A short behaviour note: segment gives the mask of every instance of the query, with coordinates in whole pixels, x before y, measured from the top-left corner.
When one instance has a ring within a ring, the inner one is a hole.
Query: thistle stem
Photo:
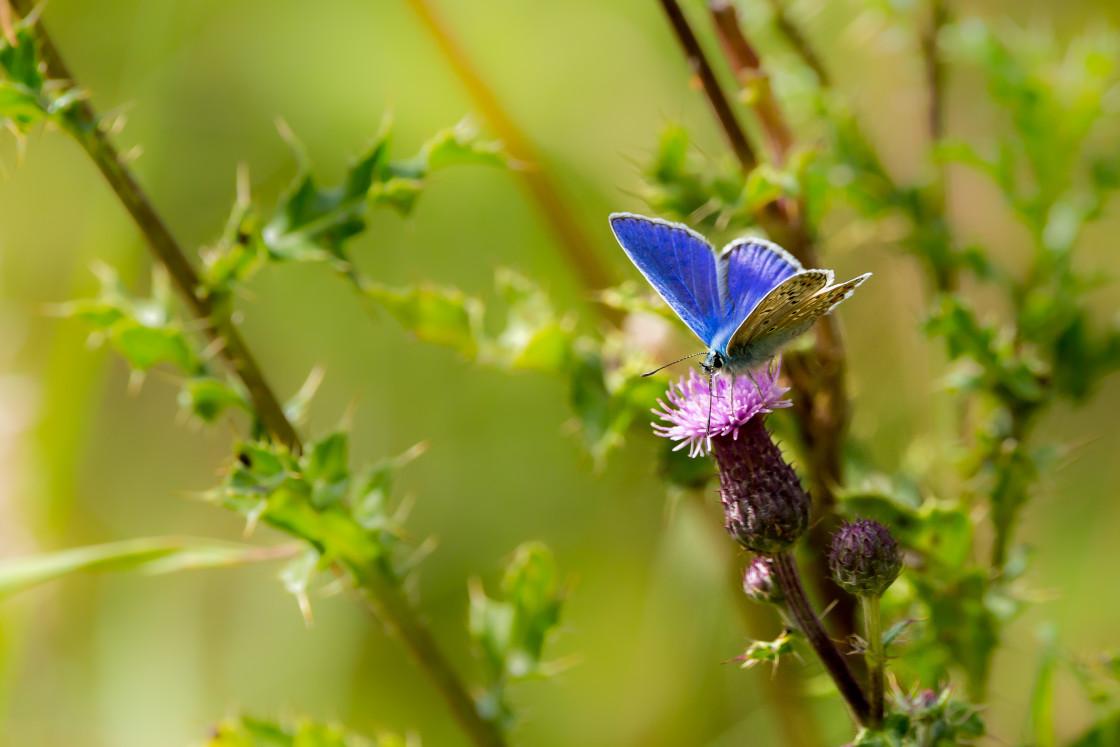
[[[860,726],[870,722],[871,707],[863,690],[855,678],[847,662],[840,653],[825,630],[806,596],[792,551],[787,550],[772,556],[776,577],[788,604],[790,614],[831,677],[848,705],[853,717]]]
[[[870,686],[870,713],[868,725],[874,729],[882,724],[884,712],[884,692],[885,650],[883,644],[882,620],[879,595],[861,595],[860,600],[864,621],[867,644],[866,657]]]
[[[297,453],[301,447],[300,439],[277,398],[265,380],[257,363],[228,315],[217,314],[211,297],[201,294],[202,282],[186,255],[130,171],[126,168],[89,102],[84,99],[77,102],[64,125],[65,129],[83,149],[102,174],[143,235],[152,253],[166,268],[174,285],[195,316],[206,323],[205,332],[211,340],[218,343],[221,356],[246,388],[259,421],[269,433]],[[47,74],[50,79],[75,81],[50,37],[40,20],[35,28]],[[30,0],[11,0],[11,7],[23,18],[33,11],[34,5]]]
[[[202,284],[190,261],[99,125],[99,118],[86,100],[79,101],[65,129],[77,141],[103,175],[144,236],[152,253],[164,266],[193,314],[205,323],[208,336],[220,345],[221,355],[248,390],[259,422],[271,435],[297,453],[302,447],[301,440],[228,315],[216,313],[211,296],[200,293]],[[497,726],[481,717],[467,688],[436,643],[426,625],[401,590],[398,581],[377,568],[348,567],[364,600],[397,635],[436,687],[463,728],[478,747],[503,747],[507,742]],[[75,81],[40,21],[35,28],[49,79]],[[31,0],[10,0],[12,8],[24,18],[34,9]],[[0,8],[10,1],[0,0]]]

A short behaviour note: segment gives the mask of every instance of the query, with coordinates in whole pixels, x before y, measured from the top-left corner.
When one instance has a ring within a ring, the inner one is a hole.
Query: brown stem
[[[200,279],[184,253],[98,124],[98,118],[87,101],[81,101],[66,128],[98,167],[145,237],[152,252],[167,269],[176,287],[196,317],[206,322],[207,334],[220,345],[221,354],[249,391],[260,422],[274,437],[297,452],[301,447],[300,439],[228,316],[216,314],[210,297],[201,294]],[[397,584],[376,569],[351,567],[351,572],[364,598],[395,631],[447,702],[453,714],[474,742],[482,747],[502,747],[507,743],[496,725],[482,718],[466,688]],[[73,78],[40,21],[36,29],[48,78],[73,82]],[[24,18],[33,9],[30,0],[11,0],[11,6]]]
[[[727,57],[738,77],[740,84],[748,93],[748,100],[755,112],[766,136],[771,156],[776,164],[782,164],[793,143],[793,136],[773,96],[769,75],[762,66],[760,58],[742,32],[736,7],[727,0],[712,0],[708,6]]]
[[[784,369],[796,394],[794,400],[800,435],[805,448],[811,493],[814,499],[814,519],[810,535],[810,543],[819,550],[826,548],[839,521],[835,508],[835,488],[843,483],[841,450],[849,418],[849,405],[845,388],[846,370],[844,349],[836,317],[829,315],[817,322],[815,346],[812,354],[789,353],[784,358]],[[795,200],[783,199],[768,206],[758,219],[772,237],[807,267],[820,266],[805,222],[803,205]],[[742,74],[765,75],[762,61],[744,35],[734,8],[719,0],[714,0],[711,6],[714,21],[732,66]],[[822,599],[834,598],[838,602],[830,619],[838,638],[846,640],[855,633],[855,601],[847,595],[837,594],[824,560],[825,552],[815,552],[811,578]],[[761,109],[755,101],[756,111],[766,130],[773,133],[768,139],[776,162],[784,160],[793,137],[772,95]],[[713,110],[720,108],[713,99]],[[696,39],[690,30],[686,36]]]
[[[929,0],[929,21],[921,36],[921,45],[928,97],[927,120],[928,131],[931,142],[935,144],[942,139],[944,132],[944,70],[938,51],[938,37],[942,28],[948,20],[948,10],[944,0]]]
[[[706,56],[684,14],[676,0],[659,0],[666,15],[686,56],[690,67],[699,80],[728,142],[744,172],[750,172],[757,164],[757,158],[708,61]]]
[[[776,577],[784,595],[791,615],[835,683],[840,693],[846,701],[857,724],[863,725],[868,723],[871,711],[869,702],[862,688],[855,678],[847,662],[837,649],[822,626],[804,591],[792,551],[787,550],[772,556]]]
[[[538,208],[557,237],[568,263],[585,287],[594,290],[605,288],[614,283],[612,274],[593,250],[595,243],[578,222],[563,196],[543,167],[541,160],[527,137],[503,108],[494,93],[477,72],[458,41],[426,0],[406,0],[409,5],[437,45],[477,108],[503,143],[511,156],[526,165],[517,172]],[[597,310],[608,316],[616,313],[603,304],[595,304]]]
[[[805,703],[805,695],[793,669],[786,667],[778,667],[762,691],[769,708],[773,712],[784,743],[790,747],[813,747],[820,744],[815,723]],[[773,614],[762,605],[752,602],[742,590],[743,577],[726,548],[738,547],[727,540],[728,536],[719,520],[709,521],[709,508],[704,491],[694,490],[691,494],[697,509],[704,513],[703,525],[709,529],[712,535],[709,545],[724,558],[723,564],[730,569],[725,575],[747,631],[753,635],[771,625]]]
[[[781,0],[768,0],[773,14],[773,22],[778,29],[786,38],[790,45],[806,65],[815,72],[821,86],[827,88],[831,86],[831,79],[826,68],[804,34],[788,16]]]
[[[199,277],[183,251],[130,172],[123,164],[119,154],[99,125],[99,119],[86,99],[75,106],[66,125],[67,129],[99,169],[144,236],[151,251],[166,268],[176,288],[195,316],[206,323],[205,330],[209,338],[218,344],[221,355],[247,390],[258,418],[265,429],[281,442],[296,452],[301,448],[300,439],[235,326],[227,315],[216,315],[211,298],[202,295]],[[37,32],[47,75],[50,79],[72,81],[73,77],[40,21]],[[34,9],[30,0],[12,0],[12,7],[22,16],[26,16]]]

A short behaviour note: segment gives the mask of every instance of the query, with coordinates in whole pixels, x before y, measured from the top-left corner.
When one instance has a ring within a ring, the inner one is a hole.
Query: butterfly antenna
[[[681,362],[690,358],[696,357],[701,355],[705,355],[707,351],[689,355],[648,372],[641,374],[641,377],[648,377],[666,368]]]
[[[713,372],[709,374],[709,410],[706,431],[706,439],[708,442],[709,451],[711,447],[710,429],[714,396],[713,389],[713,382],[715,373]]]

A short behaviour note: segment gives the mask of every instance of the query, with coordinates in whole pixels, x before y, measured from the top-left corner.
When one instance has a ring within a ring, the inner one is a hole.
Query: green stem
[[[861,595],[860,600],[863,614],[867,647],[866,656],[870,685],[870,713],[868,726],[875,728],[881,725],[884,714],[884,692],[885,650],[883,644],[882,620],[879,596]]]
[[[168,271],[174,285],[195,316],[205,322],[206,335],[220,344],[220,354],[244,385],[252,401],[255,413],[266,430],[294,451],[301,450],[300,439],[277,398],[265,380],[254,358],[228,315],[216,314],[212,298],[201,293],[202,284],[197,273],[130,171],[124,165],[119,154],[100,125],[100,120],[87,100],[82,99],[73,107],[64,125],[67,131],[84,150],[100,171],[145,238],[150,250]],[[35,27],[48,78],[75,82],[41,21]],[[35,7],[30,0],[11,0],[11,6],[25,18]]]
[[[183,251],[99,125],[99,118],[87,101],[82,100],[75,108],[66,128],[99,169],[144,236],[153,254],[166,267],[173,282],[194,315],[206,323],[207,334],[221,345],[221,354],[249,391],[260,424],[277,439],[297,453],[302,447],[301,440],[229,317],[215,313],[211,297],[203,293],[201,280]],[[497,726],[483,719],[467,689],[400,588],[399,582],[377,568],[351,567],[351,571],[366,602],[397,635],[440,692],[456,718],[475,744],[481,747],[502,747],[507,743]],[[48,78],[75,81],[40,21],[35,27]],[[31,0],[9,0],[17,13],[24,17],[34,8]]]
[[[359,593],[375,616],[379,619],[404,643],[435,685],[454,716],[476,745],[483,747],[506,747],[506,739],[496,723],[483,718],[477,708],[475,701],[438,647],[428,628],[420,620],[415,610],[403,592],[397,579],[378,569],[350,568],[358,586]]]
[[[847,662],[839,652],[824,628],[806,596],[792,551],[787,550],[772,557],[777,580],[786,598],[791,616],[835,683],[840,693],[846,701],[857,724],[864,725],[869,722],[871,709],[865,693],[855,678]]]

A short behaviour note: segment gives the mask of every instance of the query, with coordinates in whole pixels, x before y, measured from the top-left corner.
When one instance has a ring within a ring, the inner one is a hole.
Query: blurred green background
[[[385,313],[371,320],[357,298],[324,268],[296,264],[267,268],[254,282],[242,329],[271,383],[286,397],[318,363],[328,374],[313,409],[312,428],[328,430],[357,397],[354,459],[370,461],[428,439],[431,450],[401,474],[400,492],[416,498],[409,530],[441,542],[420,572],[421,603],[442,643],[465,672],[473,667],[465,630],[468,576],[493,580],[503,559],[525,538],[547,541],[574,583],[555,657],[578,654],[582,662],[552,681],[519,687],[523,744],[770,744],[776,727],[762,695],[771,673],[726,664],[756,631],[746,631],[725,578],[734,551],[711,530],[719,511],[669,500],[653,473],[654,439],[638,433],[598,472],[570,432],[565,391],[553,380],[472,366],[446,350],[413,343]],[[235,169],[244,161],[263,204],[271,204],[295,171],[273,122],[279,115],[303,140],[328,184],[375,133],[387,109],[395,115],[396,152],[404,156],[473,107],[405,2],[52,1],[44,17],[65,57],[101,112],[130,105],[120,145],[144,147],[134,169],[181,242],[199,246],[218,236],[233,198]],[[228,711],[305,712],[362,729],[416,730],[428,746],[465,743],[435,693],[399,647],[344,596],[316,602],[310,629],[268,566],[154,577],[130,575],[80,576],[18,596],[0,606],[0,744],[141,747],[188,744]],[[0,186],[0,557],[147,535],[183,534],[239,539],[241,520],[189,497],[211,486],[236,434],[228,427],[201,431],[179,420],[175,386],[155,375],[130,395],[126,365],[111,354],[87,351],[82,324],[49,316],[49,305],[96,291],[91,261],[111,263],[132,283],[145,285],[151,260],[119,204],[77,147],[58,132],[34,137],[21,157],[5,137]],[[638,277],[609,237],[607,212],[641,209],[638,170],[667,120],[686,122],[708,153],[724,147],[653,0],[574,0],[564,3],[444,0],[438,8],[516,121],[526,130],[617,278]],[[1075,447],[1028,512],[1021,537],[1034,549],[1029,586],[1052,593],[1016,622],[996,666],[987,721],[1004,745],[1023,739],[1039,622],[1055,620],[1063,643],[1085,655],[1116,645],[1120,606],[1115,590],[1120,383],[1114,376],[1085,411],[1056,411],[1039,430]],[[590,325],[589,301],[512,172],[467,166],[438,173],[410,219],[379,211],[354,250],[368,274],[389,284],[433,280],[487,296],[496,266],[510,266],[542,281],[560,308],[576,308]],[[921,334],[920,279],[913,265],[876,240],[853,243],[850,236],[824,244],[826,260],[843,277],[870,270],[877,275],[840,313],[850,348],[854,435],[867,443],[874,464],[886,471],[922,455],[953,401],[935,392],[943,363],[939,345]],[[860,2],[797,4],[798,13],[896,174],[913,173],[923,112],[920,65],[910,40],[879,31]],[[1116,2],[954,3],[955,12],[1073,33],[1091,24],[1120,24]],[[963,237],[982,237],[1013,259],[1022,234],[989,186],[954,172],[950,212]],[[982,140],[995,121],[980,83],[965,71],[949,83],[949,132]],[[1087,267],[1114,269],[1120,212],[1090,230],[1080,261]],[[1066,738],[1085,728],[1089,709],[1072,681],[1058,680],[1057,728]],[[838,698],[818,703],[829,744],[848,735]],[[1092,297],[1102,320],[1120,305],[1120,286],[1113,284]]]

